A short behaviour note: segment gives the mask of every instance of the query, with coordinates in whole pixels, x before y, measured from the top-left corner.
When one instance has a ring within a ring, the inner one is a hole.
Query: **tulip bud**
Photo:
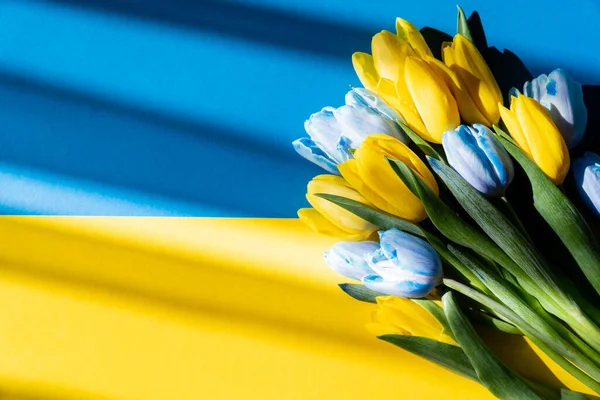
[[[443,274],[441,260],[438,254],[428,242],[414,236],[395,229],[380,232],[380,248],[366,256],[366,260],[369,266],[375,273],[362,278],[363,285],[377,292],[408,298],[424,297],[432,291],[440,282]]]
[[[459,78],[458,88],[464,88],[468,94],[468,98],[455,93],[463,116],[468,123],[479,123],[489,126],[497,123],[500,117],[497,104],[502,101],[502,94],[494,77],[485,61],[473,43],[458,33],[452,43],[444,43],[442,50],[443,59],[445,64]],[[473,104],[477,109],[473,109]]]
[[[337,273],[346,277],[360,281],[363,277],[374,273],[368,265],[365,259],[366,255],[375,251],[379,248],[379,244],[371,241],[364,241],[360,242],[337,242],[329,251],[325,252],[325,259],[329,266]]]
[[[579,158],[574,162],[573,169],[574,175],[580,194],[590,209],[594,211],[597,216],[600,216],[600,157],[594,153],[586,152],[583,157]]]
[[[440,321],[425,308],[419,304],[409,299],[393,296],[380,296],[376,298],[378,309],[372,314],[372,322],[366,325],[368,331],[377,336],[388,334],[406,335],[423,337],[450,344],[456,345],[456,343],[451,337],[444,333],[444,328]],[[435,302],[438,307],[440,302]]]
[[[500,103],[499,107],[502,118],[511,136],[524,153],[537,164],[544,173],[556,184],[562,183],[568,171],[570,164],[569,152],[562,136],[552,119],[549,112],[537,101],[524,95],[520,95],[511,97],[510,111]]]
[[[362,88],[360,93],[346,95],[347,104],[339,108],[325,107],[319,112],[311,115],[305,123],[305,130],[309,134],[309,138],[300,138],[293,142],[294,149],[302,156],[318,165],[333,174],[340,174],[336,165],[353,157],[349,148],[357,148],[369,134],[382,133],[395,137],[407,143],[408,139],[396,123],[397,115],[376,95]]]
[[[358,77],[366,88],[375,92],[390,106],[398,112],[409,127],[426,140],[437,143],[441,143],[442,134],[447,130],[456,128],[460,123],[460,117],[456,103],[444,79],[422,57],[431,58],[431,53],[420,32],[408,21],[397,19],[397,35],[387,31],[382,31],[374,36],[372,42],[372,55],[357,52],[353,56],[353,64]]]
[[[345,238],[349,240],[363,240],[370,236],[377,228],[377,227],[352,213],[329,201],[315,195],[320,193],[336,195],[360,202],[367,205],[371,205],[371,203],[358,193],[341,177],[333,175],[319,175],[312,179],[307,186],[307,199],[314,208],[303,208],[298,211],[298,215],[301,220],[315,231],[323,234]]]
[[[375,134],[368,137],[355,152],[354,157],[338,166],[341,173],[351,186],[355,188],[359,193],[378,208],[389,213],[410,221],[417,222],[423,220],[427,216],[424,208],[419,198],[413,194],[405,184],[396,174],[390,165],[387,157],[402,161],[410,168],[437,194],[438,187],[432,173],[423,162],[408,146],[396,139],[386,135]]]
[[[502,145],[488,128],[480,124],[476,124],[471,127],[463,125],[456,129],[445,133],[443,137],[443,146],[450,165],[468,182],[476,189],[485,195],[493,197],[501,196],[514,177],[514,169],[511,158]]]
[[[563,69],[556,69],[548,75],[543,74],[529,82],[524,83],[523,94],[536,100],[542,104],[550,113],[555,124],[561,133],[569,149],[575,147],[581,140],[585,132],[588,114],[583,98],[583,93],[581,84],[572,79]],[[511,95],[518,95],[518,90],[514,88],[511,91]]]

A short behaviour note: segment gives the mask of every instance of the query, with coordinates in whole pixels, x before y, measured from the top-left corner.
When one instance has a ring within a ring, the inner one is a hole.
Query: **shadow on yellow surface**
[[[438,398],[440,391],[449,399],[479,399],[492,398],[483,387],[371,337],[363,328],[375,306],[351,300],[335,286],[341,279],[326,267],[321,254],[336,240],[311,233],[296,220],[143,218],[1,217],[0,238],[2,244],[0,290],[0,387],[24,399],[47,393],[51,399],[187,399],[210,398],[317,399],[409,396],[418,399]],[[557,385],[557,379],[533,357],[509,356],[521,371]],[[507,352],[502,341],[514,352],[516,339],[497,338],[498,352]]]

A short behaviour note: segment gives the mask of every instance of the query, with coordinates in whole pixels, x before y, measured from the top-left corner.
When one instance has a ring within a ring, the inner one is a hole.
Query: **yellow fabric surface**
[[[335,286],[345,280],[327,269],[321,254],[336,240],[312,233],[297,220],[69,217],[3,217],[0,226],[1,255],[0,302],[0,399],[241,399],[252,398],[269,399],[398,398],[425,399],[439,398],[441,392],[446,399],[485,399],[493,397],[481,386],[372,337],[364,328],[375,306],[354,301]],[[524,369],[535,365],[516,357]]]

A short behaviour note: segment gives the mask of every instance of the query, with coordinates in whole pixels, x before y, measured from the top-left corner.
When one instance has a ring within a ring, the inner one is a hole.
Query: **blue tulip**
[[[441,260],[438,254],[428,242],[414,236],[395,229],[380,232],[380,247],[366,256],[366,261],[374,273],[363,277],[362,281],[365,286],[375,291],[386,294],[409,298],[423,297],[430,293],[440,282],[443,274]]]
[[[336,166],[352,157],[351,149],[356,149],[369,134],[379,133],[388,134],[408,144],[408,139],[395,121],[401,117],[379,97],[366,89],[353,89],[346,96],[346,105],[338,108],[326,107],[319,112],[312,115],[305,123],[305,129],[309,136],[295,140],[292,145],[300,155],[318,165],[331,173],[340,175]]]
[[[329,251],[325,252],[325,259],[329,266],[336,272],[351,279],[360,280],[367,275],[373,274],[373,270],[367,264],[365,257],[379,248],[379,244],[375,242],[367,241],[361,242],[337,242]]]
[[[536,100],[544,106],[550,113],[555,124],[561,133],[569,149],[575,147],[581,140],[585,132],[588,115],[586,107],[584,103],[582,87],[580,83],[575,81],[562,69],[556,69],[548,75],[543,74],[529,82],[524,83],[523,94]],[[518,95],[518,89],[512,88],[510,94],[516,96]]]
[[[593,210],[597,216],[600,216],[600,157],[594,153],[586,152],[583,157],[576,160],[573,165],[573,171],[579,191],[582,197],[591,210]]]
[[[450,165],[468,182],[476,189],[487,196],[501,196],[514,177],[514,166],[508,153],[488,128],[480,124],[474,124],[473,127],[462,125],[454,130],[445,132],[442,138],[442,143]]]

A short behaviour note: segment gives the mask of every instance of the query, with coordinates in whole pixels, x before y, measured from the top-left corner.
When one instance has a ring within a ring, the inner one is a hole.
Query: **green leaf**
[[[590,360],[562,338],[518,297],[507,285],[482,268],[480,271],[482,278],[488,286],[500,300],[493,299],[474,289],[450,279],[443,279],[445,285],[478,302],[520,329],[525,335],[541,348],[558,363],[575,365],[575,369],[567,369],[573,376],[580,380],[583,375],[587,376],[586,385],[595,390],[599,387],[598,382],[585,373],[581,373],[581,368],[597,379],[600,375],[600,369]],[[471,263],[466,262],[471,268],[478,269],[481,265],[476,266]]]
[[[418,182],[413,178],[414,172],[406,164],[399,160],[387,157],[386,158],[388,162],[396,174],[403,182],[407,187],[415,196],[419,197]]]
[[[393,215],[369,206],[357,201],[340,196],[323,193],[318,193],[314,195],[325,199],[341,207],[371,223],[383,229],[390,229],[395,228],[424,238],[423,230],[417,225],[411,222],[402,219]]]
[[[526,381],[499,361],[485,345],[476,333],[469,321],[460,310],[453,296],[453,292],[448,292],[442,298],[446,315],[450,325],[461,347],[473,366],[481,383],[488,388],[492,394],[501,399],[543,399]]]
[[[452,241],[475,251],[497,262],[515,276],[528,292],[532,293],[537,298],[547,298],[543,304],[550,311],[554,313],[564,313],[548,294],[540,289],[536,282],[530,277],[495,243],[488,237],[462,219],[456,212],[451,209],[426,185],[407,167],[399,161],[393,161],[396,166],[395,171],[402,180],[409,183],[415,190],[417,195],[421,200],[426,211],[431,221],[442,234]],[[459,264],[452,263],[458,270]],[[473,282],[477,281],[469,279]],[[446,258],[451,261],[451,258]]]
[[[551,271],[541,254],[529,240],[525,238],[517,228],[482,195],[449,166],[430,157],[429,161],[436,174],[440,177],[462,206],[482,229],[515,263],[508,265],[499,261],[506,268],[516,277],[521,285],[532,295],[551,313],[562,319],[592,346],[596,351],[600,351],[600,331],[583,311],[574,299],[559,286],[558,280]],[[519,270],[513,270],[514,264],[520,266]]]
[[[353,298],[360,301],[372,303],[376,303],[376,298],[379,296],[386,296],[385,294],[374,291],[361,284],[344,283],[338,285],[343,291]]]
[[[573,204],[547,176],[543,173],[539,167],[522,152],[513,142],[508,140],[501,134],[500,140],[506,149],[524,169],[531,183],[533,194],[534,206],[563,242],[596,291],[600,294],[600,246],[594,234],[584,219]],[[498,127],[497,131],[501,131]]]
[[[470,320],[475,321],[488,328],[509,334],[522,336],[523,334],[518,328],[513,325],[493,316],[478,310],[468,309],[464,311],[468,316]]]
[[[468,39],[469,41],[473,42],[473,40],[471,32],[468,24],[467,19],[461,7],[457,5],[458,12],[457,21],[457,33],[462,35]]]
[[[471,379],[478,381],[477,375],[468,358],[460,347],[423,337],[398,335],[383,335],[378,337],[380,339],[395,345],[405,350],[445,367],[458,374]]]
[[[560,399],[563,400],[586,400],[587,398],[584,394],[572,391],[565,389],[561,389],[561,395]]]
[[[419,148],[426,155],[435,158],[439,160],[445,160],[444,155],[433,148],[433,146],[423,139],[416,133],[406,124],[402,121],[396,120],[397,124],[402,128],[407,135]]]
[[[413,298],[412,301],[418,304],[424,308],[433,316],[435,317],[442,326],[444,333],[453,339],[455,339],[448,323],[445,315],[443,309],[434,302],[434,301],[426,299]]]

